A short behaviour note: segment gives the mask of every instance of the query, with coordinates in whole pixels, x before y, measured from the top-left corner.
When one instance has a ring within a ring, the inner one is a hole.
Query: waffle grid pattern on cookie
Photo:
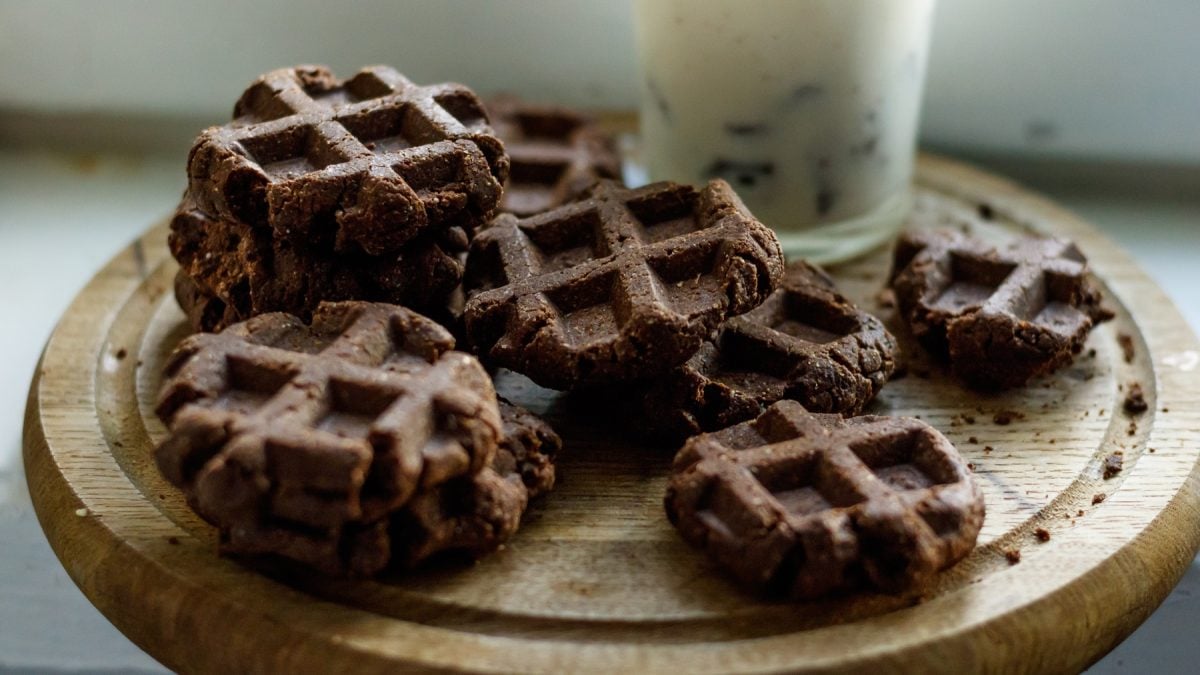
[[[601,131],[591,119],[575,111],[557,106],[531,104],[510,96],[502,96],[487,100],[486,107],[497,135],[504,143],[511,162],[510,174],[500,206],[501,211],[524,217],[540,213],[570,201],[599,179],[619,179],[621,168],[613,139]]]
[[[785,398],[800,401],[808,410],[825,413],[859,414],[895,371],[896,341],[878,319],[862,311],[838,292],[826,274],[800,260],[788,266],[782,286],[758,307],[726,321],[714,343],[704,345],[693,358],[669,374],[648,384],[642,411],[649,425],[668,435],[681,438],[705,431],[713,431],[758,415],[767,405]]]
[[[668,513],[686,539],[704,548],[744,583],[800,599],[863,586],[892,592],[922,587],[934,573],[958,560],[972,548],[983,519],[983,500],[960,456],[942,435],[919,421],[907,418],[858,417],[843,421],[839,416],[810,414],[793,401],[777,403],[756,420],[692,439],[678,454],[667,498]]]
[[[765,228],[748,216],[727,184],[715,180],[699,194],[688,186],[660,183],[632,190],[604,180],[585,199],[524,220],[503,214],[474,241],[465,284],[469,294],[465,315],[469,336],[490,356],[548,386],[568,386],[577,380],[627,378],[632,361],[645,365],[643,356],[657,352],[659,371],[680,363],[694,352],[703,336],[726,316],[749,310],[772,290],[781,268],[777,243]],[[635,336],[634,325],[647,331]],[[609,367],[609,372],[596,372],[596,367]]]
[[[892,279],[897,298],[916,337],[936,352],[947,352],[958,373],[985,386],[1015,386],[1037,373],[1046,372],[1066,363],[1080,347],[1093,324],[1104,317],[1099,305],[1099,294],[1088,280],[1086,259],[1073,243],[1055,238],[1024,237],[999,248],[950,230],[905,233],[897,244]]]
[[[314,221],[336,220],[334,244],[340,249],[353,244],[372,255],[393,250],[425,226],[444,223],[459,225],[465,210],[484,218],[496,206],[509,167],[501,145],[492,134],[482,107],[472,92],[458,85],[417,86],[390,67],[377,66],[363,70],[345,82],[336,81],[328,71],[318,67],[283,69],[266,74],[247,91],[235,107],[233,123],[205,130],[193,148],[189,163],[190,193],[209,213],[254,224],[268,222],[279,236],[305,238],[327,223]]]

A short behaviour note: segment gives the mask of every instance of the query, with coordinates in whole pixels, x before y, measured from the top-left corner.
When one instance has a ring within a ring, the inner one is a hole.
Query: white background
[[[367,0],[356,2],[301,0],[179,2],[147,0],[0,0],[0,108],[117,112],[155,112],[218,121],[227,116],[232,101],[259,72],[299,62],[326,62],[343,74],[375,61],[394,65],[420,83],[454,79],[483,90],[506,89],[580,104],[632,108],[637,94],[630,0]],[[936,17],[922,136],[940,146],[1075,156],[1200,162],[1200,0],[941,0]]]

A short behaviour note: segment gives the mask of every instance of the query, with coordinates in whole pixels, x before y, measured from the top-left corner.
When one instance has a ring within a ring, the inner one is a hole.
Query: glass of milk
[[[911,205],[910,186],[934,0],[635,0],[635,15],[641,67],[641,123],[644,160],[650,179],[700,183],[714,177],[726,178],[758,218],[776,230],[788,254],[828,263],[851,258],[885,241],[897,230]]]

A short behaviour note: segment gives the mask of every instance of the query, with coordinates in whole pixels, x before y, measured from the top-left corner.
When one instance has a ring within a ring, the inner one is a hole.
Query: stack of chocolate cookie
[[[499,203],[509,162],[476,95],[461,85],[417,86],[389,67],[371,67],[342,82],[321,66],[303,66],[269,72],[253,84],[235,105],[232,122],[205,130],[195,142],[188,158],[188,188],[172,222],[169,245],[181,268],[176,295],[197,330],[215,330],[265,312],[284,311],[307,318],[322,300],[373,300],[426,308],[439,306],[462,279],[461,255],[476,230],[485,224]]]
[[[473,357],[452,350],[454,340],[442,327],[410,310],[387,304],[344,302],[319,304],[309,325],[285,313],[266,313],[216,334],[202,333],[184,340],[168,364],[157,411],[172,433],[156,450],[156,462],[167,479],[181,487],[196,512],[220,528],[222,550],[234,553],[269,553],[295,560],[331,574],[372,574],[392,563],[411,566],[441,551],[458,550],[477,557],[495,548],[514,532],[530,497],[546,492],[554,483],[553,460],[561,442],[549,427],[522,409],[497,399],[490,378]]]

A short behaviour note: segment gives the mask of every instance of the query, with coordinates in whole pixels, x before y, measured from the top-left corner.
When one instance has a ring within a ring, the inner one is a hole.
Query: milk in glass
[[[635,0],[635,13],[641,64],[643,155],[650,178],[700,183],[716,176],[728,180],[757,217],[778,231],[788,253],[828,261],[851,257],[891,236],[906,213],[934,0]]]

